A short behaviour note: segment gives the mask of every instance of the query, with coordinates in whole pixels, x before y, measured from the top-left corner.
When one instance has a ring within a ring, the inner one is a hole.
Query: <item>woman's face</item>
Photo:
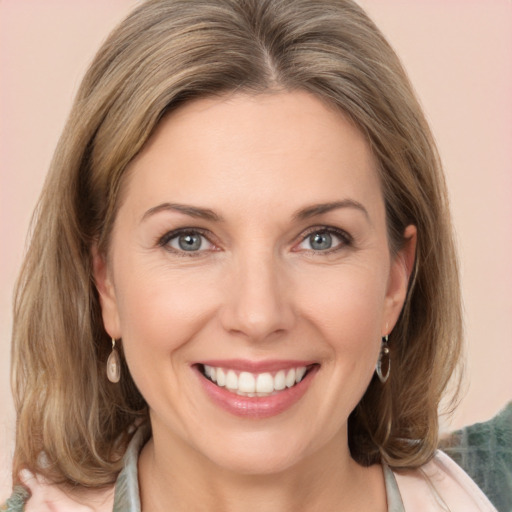
[[[407,266],[414,249],[411,242],[397,257],[391,257],[386,234],[385,209],[375,161],[362,134],[347,119],[307,93],[295,92],[253,96],[237,95],[192,101],[164,119],[146,146],[129,166],[107,262],[95,255],[95,271],[106,329],[112,337],[121,338],[129,369],[150,410],[154,441],[221,467],[247,473],[280,471],[313,457],[347,451],[347,418],[365,392],[374,371],[382,336],[392,329],[402,306],[407,286]]]

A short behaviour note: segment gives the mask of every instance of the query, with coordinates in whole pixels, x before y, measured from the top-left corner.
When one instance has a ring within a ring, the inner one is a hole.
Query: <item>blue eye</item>
[[[333,238],[330,233],[325,232],[323,233],[314,233],[308,237],[309,243],[313,250],[326,250],[332,248]]]
[[[204,235],[197,231],[188,230],[184,231],[172,232],[165,235],[159,242],[162,246],[178,252],[188,252],[190,253],[203,251],[212,249],[213,245]]]
[[[177,242],[178,248],[187,251],[195,251],[200,250],[203,243],[203,239],[201,235],[193,234],[184,234],[186,235],[181,235],[175,238],[172,242]],[[173,243],[170,244],[173,246]]]
[[[302,249],[321,252],[327,252],[338,249],[342,247],[350,244],[350,237],[342,232],[336,230],[323,228],[325,229],[317,229],[308,233],[298,247]]]

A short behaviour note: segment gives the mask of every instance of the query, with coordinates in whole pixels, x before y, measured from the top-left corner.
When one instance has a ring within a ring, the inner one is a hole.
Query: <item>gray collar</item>
[[[395,476],[393,472],[387,464],[383,463],[382,465],[385,482],[387,502],[388,506],[388,512],[405,512],[405,510],[401,496]]]
[[[138,473],[137,464],[140,451],[147,440],[146,429],[141,426],[135,433],[126,450],[123,460],[123,468],[116,481],[115,490],[113,512],[141,512],[140,498],[138,480]]]

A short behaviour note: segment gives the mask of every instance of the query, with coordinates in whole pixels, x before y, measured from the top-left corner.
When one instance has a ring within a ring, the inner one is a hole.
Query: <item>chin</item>
[[[223,454],[225,456],[212,461],[219,467],[227,471],[241,475],[256,476],[274,475],[285,471],[298,464],[300,458],[297,454],[275,453],[269,453],[265,450],[260,449],[253,452]]]
[[[273,436],[266,432],[259,432],[248,437],[243,435],[227,444],[219,443],[204,450],[203,452],[213,464],[227,471],[244,475],[269,475],[283,472],[299,464],[309,455],[312,450],[309,443],[305,440],[295,439],[293,435],[281,433]]]

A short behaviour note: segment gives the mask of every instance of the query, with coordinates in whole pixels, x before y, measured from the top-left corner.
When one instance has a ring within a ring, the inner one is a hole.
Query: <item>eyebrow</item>
[[[145,212],[141,220],[142,221],[155,214],[164,211],[169,211],[182,213],[195,218],[198,218],[216,222],[222,222],[223,218],[210,209],[197,207],[189,205],[173,203],[163,203],[152,208]]]
[[[162,203],[146,211],[142,217],[141,222],[145,220],[149,217],[163,211],[168,211],[182,213],[189,216],[215,222],[222,222],[225,220],[218,214],[210,209],[183,204],[173,203]],[[369,221],[369,215],[365,207],[360,203],[351,199],[344,199],[344,200],[326,203],[315,204],[301,209],[295,212],[292,217],[295,221],[302,221],[312,217],[324,214],[334,210],[345,208],[352,208],[361,211]]]
[[[352,208],[362,212],[369,221],[370,219],[368,212],[364,206],[357,201],[350,199],[344,199],[344,200],[326,203],[317,204],[301,209],[294,213],[293,218],[295,220],[305,220],[315,216],[321,215],[337,209],[348,208]]]

